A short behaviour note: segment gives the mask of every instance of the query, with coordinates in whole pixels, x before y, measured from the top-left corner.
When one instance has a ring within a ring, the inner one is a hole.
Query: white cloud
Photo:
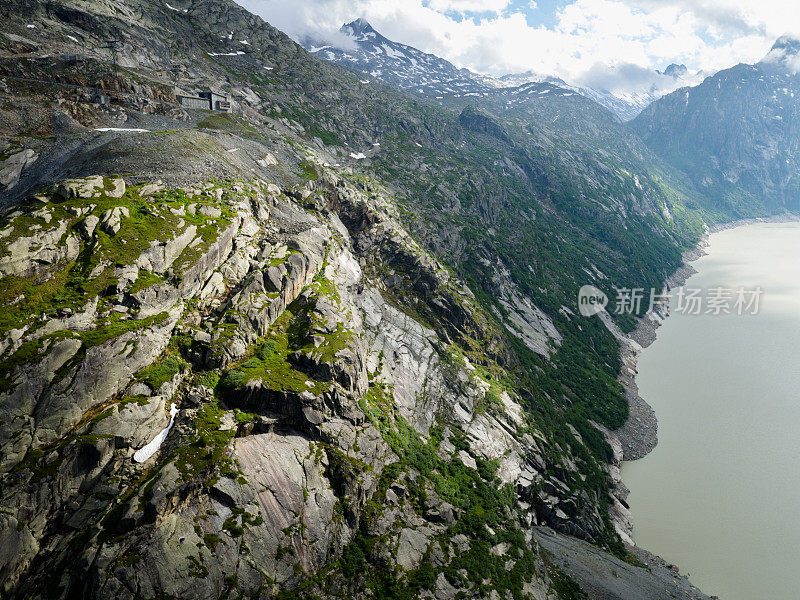
[[[494,75],[531,70],[577,82],[606,81],[609,88],[621,89],[654,84],[639,74],[662,69],[673,62],[686,64],[690,70],[712,72],[742,62],[756,62],[765,55],[776,38],[787,31],[800,31],[800,11],[787,11],[785,0],[762,0],[746,5],[739,0],[574,0],[557,11],[553,27],[531,26],[523,12],[516,12],[506,0],[341,0],[237,0],[243,5],[297,39],[311,32],[330,43],[344,44],[336,32],[341,24],[362,16],[387,37],[444,57],[460,67]],[[455,19],[449,10],[461,13]]]
[[[453,11],[462,13],[467,12],[486,12],[499,13],[508,7],[510,0],[430,0],[429,5],[431,9],[441,12]]]
[[[785,33],[800,33],[800,13],[795,5],[785,0],[758,0],[754,2],[743,2],[739,0],[624,0],[628,4],[645,8],[672,6],[693,14],[706,25],[712,25],[722,31],[737,32],[741,35],[758,34],[773,38],[773,39]]]
[[[355,44],[351,38],[339,32],[340,26],[345,22],[360,16],[357,5],[361,2],[347,2],[343,0],[314,0],[297,2],[296,0],[234,0],[239,4],[251,12],[262,17],[268,22],[297,40],[300,40],[310,35],[323,44],[328,44],[343,48],[355,48]]]

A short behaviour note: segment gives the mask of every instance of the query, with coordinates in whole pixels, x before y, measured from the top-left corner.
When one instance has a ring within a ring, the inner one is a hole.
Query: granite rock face
[[[429,561],[443,569],[476,542],[450,537],[468,508],[457,493],[427,469],[486,478],[511,496],[494,510],[525,512],[502,528],[521,532],[540,523],[596,542],[604,538],[605,522],[585,492],[574,493],[567,484],[578,472],[528,419],[517,391],[497,387],[485,365],[475,365],[457,348],[473,335],[483,337],[487,351],[503,359],[502,343],[467,290],[403,230],[379,194],[362,192],[333,173],[305,186],[322,206],[322,213],[307,213],[292,199],[297,194],[258,181],[234,184],[217,195],[215,185],[139,196],[139,187],[93,179],[71,181],[40,197],[60,238],[44,238],[56,264],[41,272],[18,253],[13,268],[57,285],[60,269],[75,260],[62,247],[67,229],[81,228],[76,257],[91,251],[96,260],[80,289],[99,289],[92,283],[114,274],[113,283],[96,297],[87,293],[45,320],[6,334],[6,380],[0,401],[2,412],[4,539],[3,585],[6,592],[36,596],[45,581],[64,589],[92,590],[94,597],[151,596],[167,590],[176,597],[215,598],[231,586],[231,572],[241,593],[293,588],[324,568],[339,564],[365,536],[378,536],[371,552],[411,574]],[[135,240],[139,220],[172,214],[168,242]],[[138,465],[131,456],[167,426],[170,403],[178,405],[177,419],[154,457]],[[80,558],[54,582],[45,565],[59,564],[62,547],[76,550]],[[107,253],[116,242],[141,248],[113,261]],[[409,311],[414,293],[429,303],[425,318]],[[197,204],[217,207],[190,224],[185,217]],[[515,560],[537,560],[535,548],[515,545]],[[24,240],[24,209],[7,225]],[[453,595],[460,588],[444,580],[434,584],[438,594]],[[407,461],[412,448],[429,458],[430,466]],[[543,584],[532,570],[519,579],[527,587]],[[492,551],[502,557],[508,549],[502,544]]]
[[[487,98],[479,108],[433,105],[386,87],[364,86],[354,74],[319,61],[275,29],[228,0],[101,0],[6,0],[0,8],[0,88],[13,91],[0,104],[0,169],[17,183],[0,191],[0,400],[0,585],[3,597],[27,598],[553,598],[576,582],[537,543],[537,527],[548,526],[566,540],[582,539],[604,557],[626,558],[631,527],[619,471],[619,447],[609,430],[625,422],[625,398],[617,383],[619,342],[604,324],[576,317],[573,290],[588,280],[609,291],[614,284],[658,280],[679,260],[678,240],[689,239],[693,222],[639,141],[600,108],[566,94],[530,96],[505,109]],[[176,96],[210,89],[229,95],[232,113],[198,111],[178,104]],[[119,39],[114,59],[97,40]]]

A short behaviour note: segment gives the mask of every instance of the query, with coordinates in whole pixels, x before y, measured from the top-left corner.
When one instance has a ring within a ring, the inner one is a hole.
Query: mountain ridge
[[[512,97],[496,93],[439,103],[316,58],[273,27],[228,0],[104,0],[9,0],[0,7],[0,170],[2,177],[0,236],[0,412],[0,585],[8,598],[356,598],[523,598],[707,599],[670,565],[631,544],[632,524],[619,471],[628,406],[621,353],[640,315],[609,313],[605,319],[580,317],[576,295],[588,283],[612,297],[619,287],[661,288],[711,222],[729,218],[607,110],[583,96],[547,83],[526,83]],[[225,98],[231,112],[181,104],[213,90]],[[136,450],[157,446],[156,452],[140,463]]]
[[[648,91],[621,94],[574,83],[568,83],[556,76],[538,74],[531,71],[496,77],[474,73],[466,69],[459,69],[447,60],[404,44],[392,41],[377,32],[364,17],[342,25],[339,31],[353,41],[356,47],[338,48],[334,45],[318,42],[312,35],[301,41],[306,49],[323,58],[358,70],[414,93],[425,94],[434,98],[482,96],[502,91],[509,92],[514,88],[531,83],[547,83],[584,95],[610,110],[623,120],[630,120],[661,94],[654,86]],[[690,77],[687,68],[683,65],[669,65],[664,72],[658,71],[653,72],[679,82]]]
[[[799,206],[798,181],[793,174],[798,166],[797,134],[794,128],[798,113],[799,81],[794,62],[798,46],[794,38],[780,38],[762,60],[752,65],[740,64],[709,77],[696,87],[684,88],[662,98],[643,111],[630,125],[654,151],[690,176],[697,187],[740,217],[761,216],[784,209],[797,212]]]
[[[357,53],[353,53],[350,49],[340,49],[328,44],[316,43],[310,38],[303,42],[304,46],[314,54],[326,59],[345,65],[404,89],[433,96],[448,94],[478,94],[489,91],[493,87],[482,82],[473,74],[465,69],[459,69],[450,62],[407,45],[391,41],[379,33],[363,18],[359,18],[342,26],[339,31],[349,36],[357,45]],[[380,62],[375,62],[376,57],[380,57]]]

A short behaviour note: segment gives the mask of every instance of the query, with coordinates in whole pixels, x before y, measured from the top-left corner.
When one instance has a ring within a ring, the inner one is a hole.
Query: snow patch
[[[213,57],[218,56],[236,56],[245,54],[245,52],[243,51],[235,51],[237,52],[223,53],[213,53],[209,52],[207,53],[208,55]]]
[[[165,3],[165,4],[167,8],[176,12],[188,13],[188,9],[180,9],[172,6],[168,3]]]
[[[114,132],[137,133],[143,133],[151,131],[146,129],[128,128],[120,128],[108,127],[106,128],[95,128],[94,131],[107,132]]]
[[[365,154],[363,153],[350,153],[350,157],[354,159],[359,160],[365,159],[367,158]]]
[[[179,413],[179,409],[177,408],[175,403],[172,403],[170,409],[170,421],[167,427],[157,434],[147,445],[140,449],[134,454],[133,459],[135,462],[140,463],[144,462],[154,455],[159,450],[166,438],[174,423],[176,415]]]
[[[399,51],[397,51],[390,46],[386,44],[382,44],[381,46],[387,55],[391,58],[407,58],[405,54]]]

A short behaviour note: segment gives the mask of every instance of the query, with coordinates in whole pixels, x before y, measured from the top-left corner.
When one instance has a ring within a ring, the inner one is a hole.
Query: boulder
[[[128,208],[123,206],[117,206],[104,212],[100,220],[100,225],[101,229],[110,235],[115,235],[121,228],[121,217],[130,217],[130,213]]]
[[[146,184],[140,187],[138,191],[140,197],[147,197],[159,192],[164,189],[164,187],[159,180],[157,182]]]
[[[267,153],[264,157],[256,161],[258,164],[263,167],[273,166],[278,164],[277,159],[271,153]]]
[[[428,537],[421,531],[408,528],[404,528],[401,532],[399,537],[396,557],[398,565],[407,571],[413,570],[419,565],[421,560],[427,549],[428,543]]]
[[[68,200],[75,197],[82,198],[91,198],[97,189],[104,189],[104,179],[100,176],[91,176],[86,178],[65,180],[56,186],[55,195],[64,200]]]
[[[195,238],[197,227],[191,224],[186,230],[175,238],[162,242],[157,242],[141,254],[136,263],[140,268],[154,273],[161,274],[165,273],[166,271],[183,251]]]
[[[100,218],[93,214],[86,217],[80,226],[80,230],[86,239],[91,239],[94,235],[95,230],[100,221]]]
[[[221,295],[225,290],[224,279],[221,273],[216,270],[211,276],[206,284],[200,292],[200,298],[204,299]]]
[[[209,205],[201,205],[198,210],[202,215],[212,218],[219,218],[222,213],[220,208],[215,206]]]
[[[279,292],[282,288],[282,282],[283,278],[287,273],[286,267],[282,264],[277,266],[270,266],[264,273],[264,286],[267,292]]]
[[[124,179],[118,177],[111,180],[111,189],[106,191],[106,195],[112,198],[121,198],[125,194],[126,190],[126,185]]]

